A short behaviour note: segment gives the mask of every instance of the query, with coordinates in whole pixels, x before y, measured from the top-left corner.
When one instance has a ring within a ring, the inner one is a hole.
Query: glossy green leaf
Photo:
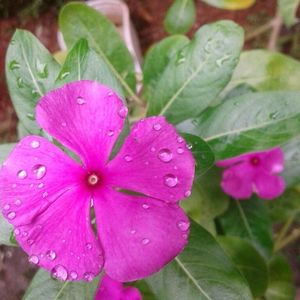
[[[40,131],[35,121],[35,107],[37,102],[41,96],[54,87],[54,82],[60,67],[48,51],[37,39],[34,35],[27,31],[21,30],[17,30],[13,36],[8,48],[6,58],[6,77],[10,95],[15,109],[19,118],[28,132],[39,135]]]
[[[123,92],[118,80],[111,71],[107,65],[99,55],[91,49],[89,47],[87,40],[81,38],[74,46],[70,51],[67,56],[59,74],[56,81],[56,85],[60,86],[68,82],[79,80],[94,80],[99,82],[110,87],[117,92],[119,96],[124,97]]]
[[[275,255],[271,260],[269,264],[269,285],[265,296],[266,300],[294,300],[296,295],[296,290],[293,284],[293,274],[288,262],[286,258],[282,255]]]
[[[239,63],[228,86],[227,85],[226,91],[228,91],[240,84],[247,84],[259,91],[280,90],[300,90],[300,81],[297,79],[300,78],[300,62],[288,56],[278,53],[265,50],[251,50],[251,51],[242,52]]]
[[[222,191],[220,187],[221,177],[221,170],[217,168],[212,168],[204,175],[198,178],[194,184],[193,187],[191,196],[187,199],[179,203],[184,209],[190,217],[214,235],[216,233],[214,221],[215,218],[220,215],[223,214],[228,207],[229,203],[229,199],[227,195]]]
[[[218,8],[230,10],[237,10],[246,9],[250,7],[254,4],[256,0],[201,0],[204,2],[210,5],[214,6]]]
[[[189,39],[185,36],[181,35],[175,35],[166,38],[156,44],[150,48],[145,57],[143,68],[143,90],[144,96],[149,102],[157,86],[157,83],[170,61],[173,56],[177,55],[178,51],[182,49],[186,45],[189,43]]]
[[[164,21],[164,27],[167,32],[171,34],[176,34],[185,33],[189,31],[195,21],[196,17],[196,9],[195,5],[194,0],[174,0],[171,6],[168,10],[167,14]]]
[[[252,294],[254,298],[261,296],[263,296],[267,288],[268,282],[268,270],[266,262],[260,254],[253,246],[250,242],[237,237],[225,236],[219,236],[217,240],[225,251],[230,257],[233,261],[239,270],[245,277],[250,287]]]
[[[204,140],[197,136],[185,133],[181,133],[180,135],[184,138],[187,144],[187,146],[192,152],[196,165],[196,176],[198,177],[204,174],[214,165],[215,159],[214,154],[209,146]]]
[[[298,6],[299,6],[300,2],[299,0],[278,0],[278,3],[279,11],[286,26],[291,26],[297,23],[298,19],[296,18],[296,14]]]
[[[269,257],[272,252],[273,247],[272,234],[272,228],[270,219],[267,211],[262,200],[256,198],[252,198],[251,200],[240,201],[236,200],[231,200],[229,208],[224,215],[219,218],[222,228],[227,235],[241,237],[250,240],[256,247],[265,257]]]
[[[179,130],[201,136],[210,146],[214,152],[217,160],[223,159],[239,155],[246,152],[263,150],[283,143],[299,134],[300,128],[300,92],[263,92],[247,94],[227,100],[212,108],[208,109],[204,112],[198,118],[184,122],[178,126]]]
[[[250,291],[245,279],[240,274],[232,262],[212,236],[199,225],[192,223],[189,241],[185,249],[181,254],[154,276],[146,279],[153,292],[159,300],[181,300],[186,299],[209,300],[222,300],[226,299],[235,300],[248,300],[252,299]]]
[[[22,299],[23,300],[38,300],[42,299],[53,300],[92,300],[96,291],[99,279],[100,278],[96,278],[93,282],[85,282],[59,281],[51,278],[49,273],[47,271],[40,269],[36,274],[26,292]]]
[[[230,80],[233,71],[237,63],[241,48],[243,44],[243,29],[236,24],[230,21],[221,21],[201,27],[197,32],[193,40],[174,56],[172,56],[167,66],[160,77],[152,94],[148,94],[149,106],[148,115],[165,115],[170,122],[177,123],[186,119],[197,115],[205,109],[215,98]]]
[[[61,10],[59,18],[59,25],[64,37],[66,43],[69,48],[73,46],[79,39],[84,38],[88,39],[89,46],[97,52],[110,70],[118,80],[128,95],[132,95],[135,88],[135,75],[133,58],[132,57],[121,38],[115,26],[103,15],[92,8],[82,3],[76,2],[65,5]]]
[[[137,289],[138,288],[142,295],[142,299],[145,300],[159,300],[159,299],[155,297],[155,296],[151,290],[149,286],[146,282],[145,280],[140,280],[135,282],[134,281],[133,287],[134,285]]]
[[[14,148],[16,144],[14,143],[10,143],[8,144],[1,144],[0,147],[0,165],[4,162],[13,148]]]

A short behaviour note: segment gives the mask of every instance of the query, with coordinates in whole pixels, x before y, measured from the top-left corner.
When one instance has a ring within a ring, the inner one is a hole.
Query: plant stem
[[[268,46],[268,50],[272,51],[276,51],[277,49],[277,42],[280,35],[282,24],[282,18],[280,13],[278,12],[277,11],[275,19],[273,21],[272,27],[273,27],[269,41]]]
[[[274,246],[274,252],[277,252],[285,247],[291,243],[296,241],[296,240],[300,238],[300,228],[296,228],[298,229],[294,229],[290,235],[284,239],[283,239]]]
[[[273,27],[273,20],[271,20],[271,21],[257,28],[253,31],[246,35],[246,36],[245,40],[248,41],[268,31]]]
[[[282,227],[280,231],[279,232],[278,236],[276,237],[275,244],[275,249],[277,244],[281,244],[280,243],[287,233],[290,228],[290,227],[292,224],[295,217],[294,215],[290,217],[289,218],[286,222]]]

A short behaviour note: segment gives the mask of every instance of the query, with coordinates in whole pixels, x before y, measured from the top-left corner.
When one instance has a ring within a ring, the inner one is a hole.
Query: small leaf
[[[155,297],[155,296],[152,292],[150,288],[146,282],[145,280],[138,280],[140,281],[136,281],[133,285],[134,286],[137,288],[138,288],[142,295],[142,299],[145,300],[159,300],[159,299]]]
[[[293,284],[293,274],[288,262],[286,258],[282,255],[275,255],[271,260],[269,264],[269,273],[270,275],[268,288],[265,296],[266,300],[294,300],[296,295],[296,290]]]
[[[246,9],[250,7],[254,4],[256,0],[201,0],[204,2],[210,5],[214,6],[218,8],[230,10],[237,10]]]
[[[263,255],[267,258],[271,255],[273,247],[271,222],[268,215],[267,211],[261,199],[253,198],[250,200],[241,201],[235,200],[231,200],[229,208],[224,215],[219,218],[222,227],[226,235],[241,237],[250,240]]]
[[[131,56],[120,36],[116,28],[107,18],[97,11],[83,3],[74,2],[66,5],[61,10],[59,18],[59,26],[63,34],[66,43],[69,48],[73,46],[80,38],[86,38],[90,47],[97,52],[110,70],[118,80],[120,84],[130,96],[135,89],[135,75],[133,58]]]
[[[99,278],[97,278],[92,282],[77,282],[67,281],[63,282],[51,278],[49,273],[47,271],[40,269],[36,274],[22,299],[23,300],[37,300],[41,299],[54,300],[88,300],[93,299],[98,285]]]
[[[153,276],[145,279],[158,299],[169,300],[197,299],[198,300],[222,300],[226,299],[235,300],[248,300],[252,299],[248,284],[229,258],[211,235],[199,225],[192,223],[189,241],[184,251],[173,261],[166,266],[160,272]]]
[[[148,115],[165,115],[170,122],[176,124],[190,117],[199,115],[221,91],[227,84],[237,63],[241,48],[243,44],[243,29],[236,24],[230,21],[221,21],[200,27],[193,40],[175,55],[171,57],[167,66],[164,70],[151,94],[147,94],[149,105]]]
[[[54,87],[54,82],[60,67],[59,65],[45,47],[38,41],[36,37],[29,32],[24,30],[17,30],[13,36],[7,51],[6,60],[6,75],[10,96],[19,119],[20,119],[26,130],[32,134],[40,134],[40,130],[35,121],[35,107],[37,102],[43,95]]]
[[[300,126],[300,92],[263,92],[247,94],[221,102],[220,104],[203,112],[198,118],[186,121],[178,126],[179,130],[200,136],[206,141],[214,152],[217,160],[221,160],[231,157],[237,156],[246,152],[262,150],[273,147],[285,142],[299,134]]]
[[[189,31],[195,21],[196,17],[196,9],[195,5],[194,0],[174,0],[172,5],[168,10],[167,14],[164,21],[164,27],[167,32],[171,34],[178,34],[182,33],[183,34]]]
[[[297,8],[298,8],[300,1],[298,0],[278,0],[279,11],[283,19],[284,23],[286,26],[290,26],[294,25],[298,21],[296,17]]]
[[[219,236],[217,240],[225,251],[230,257],[233,261],[239,270],[246,279],[250,287],[253,297],[256,298],[264,295],[265,290],[266,291],[268,283],[268,270],[267,265],[263,257],[259,253],[252,245],[251,243],[245,240],[241,239],[237,237],[225,236]]]

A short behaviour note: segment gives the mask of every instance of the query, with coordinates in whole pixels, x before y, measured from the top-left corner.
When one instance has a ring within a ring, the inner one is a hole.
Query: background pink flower
[[[0,173],[0,203],[3,214],[14,227],[14,233],[19,244],[28,253],[30,262],[52,271],[53,276],[61,280],[92,280],[104,268],[111,278],[123,282],[134,280],[147,276],[157,271],[182,251],[187,241],[189,222],[183,210],[176,203],[190,193],[194,174],[194,159],[173,126],[167,123],[163,117],[153,117],[142,120],[135,124],[117,156],[110,162],[109,157],[126,120],[127,108],[111,89],[92,81],[79,81],[68,84],[45,95],[38,104],[36,111],[37,123],[56,140],[73,152],[77,160],[70,158],[66,153],[46,139],[38,136],[28,136],[21,140],[4,163]],[[94,223],[95,216],[97,229]]]
[[[223,173],[221,185],[224,192],[237,199],[245,199],[250,198],[253,192],[257,194],[260,198],[268,200],[275,198],[281,195],[285,188],[285,183],[283,178],[277,175],[284,170],[284,156],[282,150],[278,147],[264,151],[244,154],[240,156],[216,162],[216,166],[227,168]]]

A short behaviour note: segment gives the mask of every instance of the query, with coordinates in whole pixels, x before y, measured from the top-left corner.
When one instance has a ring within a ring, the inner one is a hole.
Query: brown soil
[[[17,119],[11,104],[7,90],[5,81],[4,62],[6,50],[10,39],[13,33],[16,28],[21,28],[29,30],[34,33],[49,50],[53,52],[59,49],[56,39],[57,23],[57,15],[58,11],[55,7],[51,6],[37,17],[15,15],[10,8],[9,17],[0,19],[0,120],[0,143],[16,141],[16,131]],[[21,297],[30,279],[34,275],[35,268],[28,263],[26,256],[20,249],[2,246],[0,249],[0,299],[11,300],[19,300]],[[167,35],[164,30],[162,24],[167,9],[173,0],[127,0],[131,12],[131,16],[138,33],[143,53],[154,43],[158,41]],[[272,0],[259,1],[251,8],[247,10],[231,12],[213,8],[197,0],[197,21],[189,34],[190,37],[200,25],[222,19],[231,19],[242,25],[248,32],[265,23],[275,15],[276,1]],[[264,47],[267,43],[268,36],[262,35],[262,36],[246,44],[246,48],[253,47]],[[299,263],[295,257],[299,255],[299,250],[291,256],[294,267]],[[284,30],[284,32],[290,33],[290,31]],[[286,51],[290,51],[287,45]]]

